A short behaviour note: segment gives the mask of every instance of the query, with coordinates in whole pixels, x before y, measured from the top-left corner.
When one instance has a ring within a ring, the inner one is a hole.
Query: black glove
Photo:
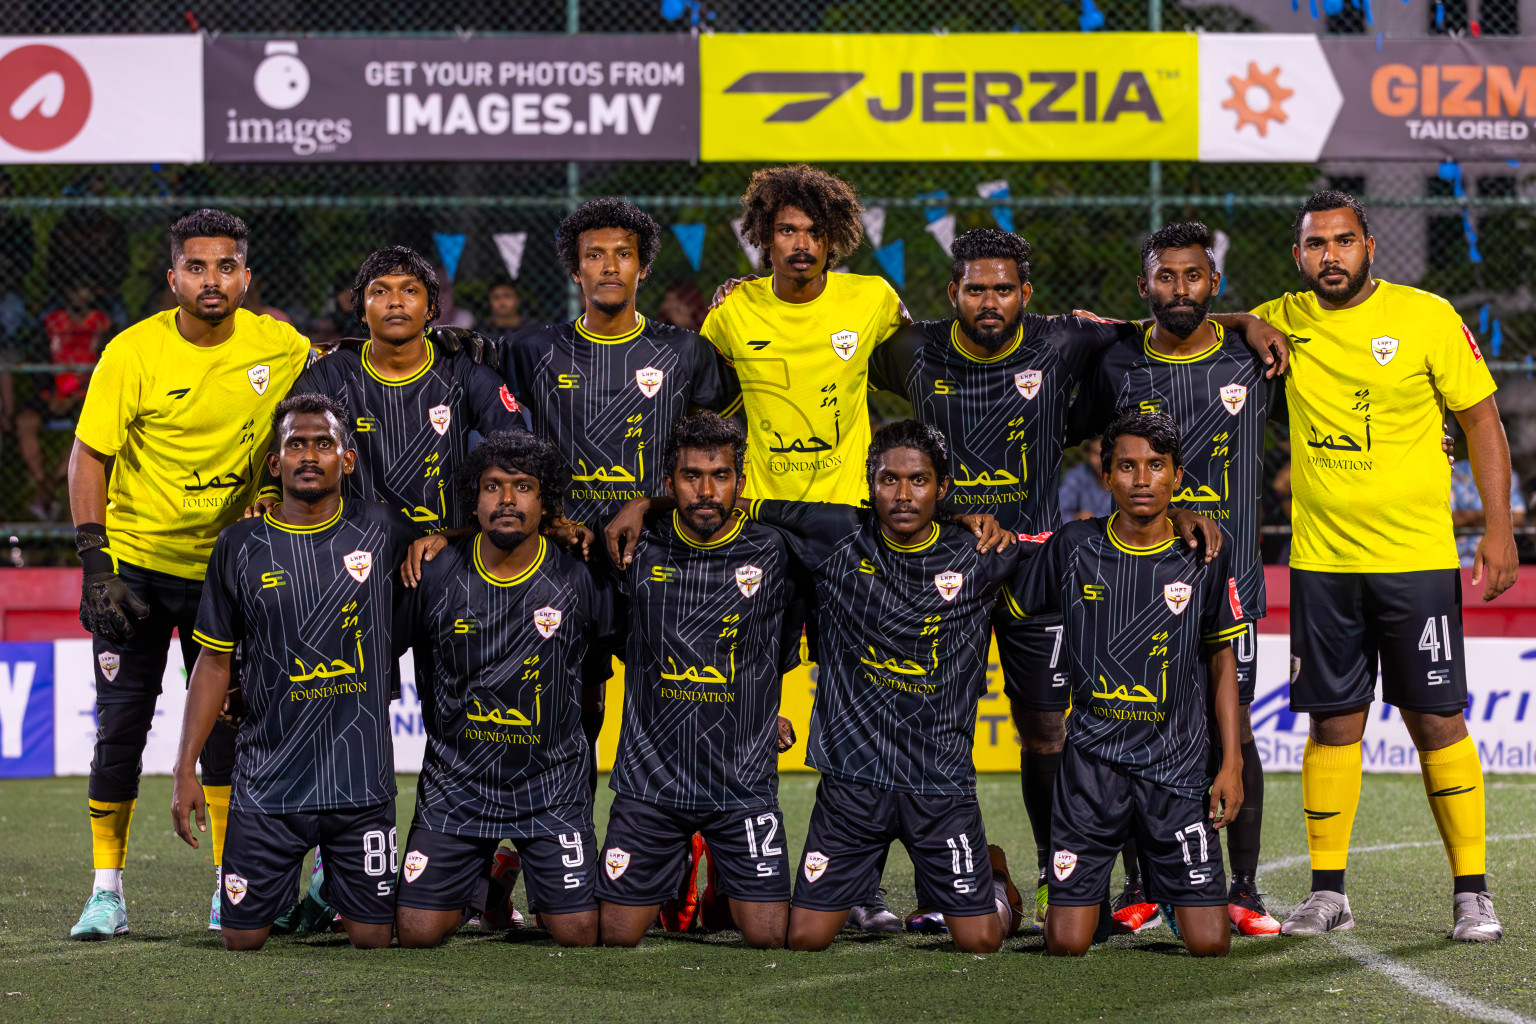
[[[500,373],[500,353],[497,344],[471,329],[453,326],[431,326],[427,333],[428,338],[449,354],[456,354],[461,351],[466,351],[474,363],[488,366]]]
[[[77,528],[76,541],[83,569],[80,622],[87,631],[112,643],[123,643],[133,635],[138,621],[149,615],[150,607],[134,593],[117,573],[111,557],[105,550],[107,541],[105,527],[99,524],[86,524]]]

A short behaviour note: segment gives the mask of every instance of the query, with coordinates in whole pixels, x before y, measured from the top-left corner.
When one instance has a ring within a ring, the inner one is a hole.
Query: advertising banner
[[[82,36],[0,37],[0,164],[200,162],[203,158],[203,61],[201,37],[193,35],[167,36]]]
[[[918,35],[751,34],[711,34],[700,38],[702,160],[711,161],[860,160],[866,161],[1195,159],[1198,151],[1197,41],[1193,34],[1037,33]]]
[[[0,642],[0,778],[38,777],[54,775],[54,652],[52,643]]]
[[[698,153],[697,43],[688,35],[553,35],[452,40],[395,38],[211,39],[206,44],[207,65],[219,70],[208,78],[205,111],[210,161],[368,161],[695,160]]]

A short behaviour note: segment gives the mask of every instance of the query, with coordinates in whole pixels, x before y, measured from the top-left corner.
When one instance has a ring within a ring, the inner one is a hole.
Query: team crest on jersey
[[[1171,612],[1176,615],[1182,614],[1187,607],[1193,589],[1191,585],[1183,582],[1176,582],[1165,585],[1163,589],[1166,604]]]
[[[1026,400],[1032,400],[1038,392],[1043,380],[1043,372],[1036,369],[1026,369],[1015,374],[1014,379],[1017,390]]]
[[[1053,852],[1053,871],[1058,881],[1066,881],[1072,874],[1078,862],[1078,855],[1068,850],[1063,849]]]
[[[739,590],[744,597],[751,598],[760,587],[764,574],[763,570],[753,565],[748,564],[735,568],[735,574],[736,582]]]
[[[934,584],[940,595],[946,602],[953,601],[957,595],[963,583],[963,575],[955,571],[947,571],[934,576]]]
[[[825,871],[829,863],[829,857],[818,851],[807,851],[804,859],[803,872],[807,882],[815,882]]]
[[[121,658],[119,654],[111,651],[104,651],[97,655],[98,664],[105,680],[110,682],[115,680],[121,665]]]
[[[451,409],[447,404],[435,406],[428,410],[429,422],[432,428],[441,436],[446,434],[451,422]]]
[[[270,367],[266,364],[257,364],[248,369],[247,374],[248,380],[254,391],[259,395],[264,395],[270,382]]]
[[[225,892],[233,906],[240,904],[248,892],[248,884],[247,879],[237,874],[225,873],[223,879]]]
[[[618,880],[625,872],[631,861],[631,855],[620,848],[615,847],[607,850],[605,856],[605,872],[611,880]]]
[[[518,412],[520,407],[516,399],[504,383],[499,390],[499,396],[505,408],[510,412]]]
[[[1371,350],[1374,357],[1380,365],[1385,366],[1393,359],[1399,349],[1399,340],[1389,336],[1383,336],[1371,339]]]
[[[836,354],[845,361],[850,360],[856,351],[859,337],[857,332],[849,330],[842,330],[830,335],[830,342]]]
[[[418,850],[412,850],[407,854],[402,863],[404,876],[407,883],[412,883],[423,873],[429,862],[429,857]]]
[[[646,398],[654,398],[662,386],[665,375],[663,371],[651,366],[647,366],[635,372],[636,384]]]
[[[342,557],[343,566],[350,575],[359,582],[366,582],[371,572],[373,561],[372,552],[356,550]]]
[[[1228,584],[1228,590],[1229,602],[1231,610],[1235,619],[1240,620],[1243,618],[1243,611],[1238,594],[1238,589],[1234,577],[1229,577]]]
[[[1245,385],[1234,383],[1221,387],[1220,392],[1220,398],[1227,412],[1233,416],[1237,416],[1245,405],[1248,389]]]
[[[549,606],[538,609],[533,612],[533,622],[540,635],[547,639],[551,638],[558,629],[563,619],[563,611]]]

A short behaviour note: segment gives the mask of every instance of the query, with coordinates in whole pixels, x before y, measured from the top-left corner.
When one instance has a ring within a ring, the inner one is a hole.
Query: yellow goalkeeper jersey
[[[1255,314],[1291,336],[1290,365],[1285,384],[1289,412],[1293,500],[1291,566],[1304,570],[1343,572],[1400,572],[1457,567],[1458,561],[1449,507],[1451,470],[1441,445],[1446,410],[1465,410],[1493,394],[1497,388],[1473,336],[1449,302],[1431,293],[1379,280],[1372,295],[1360,305],[1342,310],[1323,310],[1312,292],[1286,294],[1253,310]]]
[[[744,282],[708,315],[700,331],[737,370],[748,426],[746,497],[859,504],[869,496],[863,467],[871,437],[867,404],[867,372],[871,353],[909,319],[897,294],[882,277],[830,272],[823,294],[808,303],[787,303],[774,295],[771,277]]]
[[[253,501],[259,488],[274,406],[285,397],[310,358],[310,343],[289,324],[237,309],[234,332],[226,342],[208,348],[194,345],[179,334],[174,309],[154,315],[117,335],[104,350],[92,376],[75,436],[90,448],[116,459],[110,474],[106,520],[111,552],[126,563],[184,578],[203,579],[216,535]]]

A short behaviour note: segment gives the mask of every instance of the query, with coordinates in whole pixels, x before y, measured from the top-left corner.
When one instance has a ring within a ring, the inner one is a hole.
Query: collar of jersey
[[[486,569],[481,557],[479,537],[473,545],[473,561],[475,569],[485,581],[495,586],[510,587],[516,586],[526,581],[539,569],[546,555],[547,545],[544,537],[540,534],[538,551],[531,565],[518,575],[510,579],[503,579],[495,576]]]
[[[1014,353],[1021,344],[1023,336],[1022,323],[1016,331],[1013,340],[1006,348],[991,356],[985,357],[978,357],[965,350],[960,343],[959,336],[959,322],[957,318],[952,324],[950,333],[952,344],[956,351],[970,361],[982,364],[992,364],[1003,360]]]
[[[1168,549],[1180,538],[1176,535],[1151,546],[1139,547],[1125,544],[1118,538],[1113,529],[1113,522],[1120,513],[1116,510],[1106,522],[1106,533],[1113,546],[1125,553],[1135,555],[1147,555],[1156,554]]]
[[[269,525],[282,531],[297,534],[308,534],[317,533],[327,529],[336,524],[341,517],[343,509],[344,499],[339,499],[336,513],[324,522],[309,526],[299,526],[282,523],[273,518],[270,510],[264,514],[264,519]]]
[[[1219,350],[1224,342],[1224,331],[1221,325],[1212,323],[1216,333],[1216,340],[1204,350],[1185,356],[1173,356],[1158,352],[1149,344],[1153,327],[1148,327],[1144,335],[1144,352],[1149,358],[1166,363],[1185,364],[1201,361]]]
[[[930,548],[937,542],[940,532],[939,522],[935,521],[930,523],[930,532],[926,539],[915,542],[910,545],[902,545],[893,541],[884,533],[883,529],[879,529],[881,539],[890,550],[906,554],[916,553]]]
[[[368,357],[372,345],[371,340],[364,343],[361,355],[361,361],[364,371],[375,380],[387,386],[401,386],[414,382],[430,370],[435,360],[435,345],[429,341],[424,341],[428,357],[426,363],[418,370],[405,377],[399,378],[391,378],[382,375],[371,367]]]
[[[725,545],[736,539],[743,530],[747,517],[738,509],[732,509],[732,523],[721,532],[712,540],[705,542],[697,542],[687,536],[682,527],[678,510],[673,510],[673,527],[675,534],[689,546],[699,549],[714,549]]]
[[[629,341],[638,336],[645,329],[647,322],[645,317],[637,312],[637,326],[630,331],[618,336],[609,336],[599,335],[587,330],[584,325],[585,313],[578,317],[574,323],[575,331],[586,339],[599,344],[618,344]]]

